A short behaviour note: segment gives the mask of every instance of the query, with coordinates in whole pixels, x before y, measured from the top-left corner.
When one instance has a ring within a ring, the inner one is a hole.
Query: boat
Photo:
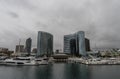
[[[97,58],[93,58],[95,59],[89,59],[84,61],[84,64],[89,65],[101,65],[108,64],[108,61],[106,60],[101,59]]]
[[[84,61],[83,64],[90,65],[120,65],[120,60],[116,58],[103,59],[95,58],[93,59],[89,59]]]
[[[0,65],[4,65],[4,60],[8,58],[7,56],[0,56]]]
[[[25,65],[28,66],[35,66],[39,64],[35,61],[35,58],[31,57],[16,57],[18,58],[13,58],[5,59],[3,63],[6,65],[10,65],[21,66]]]
[[[40,65],[48,65],[49,64],[48,61],[49,59],[47,57],[43,58],[45,57],[41,58],[36,58],[35,61]]]

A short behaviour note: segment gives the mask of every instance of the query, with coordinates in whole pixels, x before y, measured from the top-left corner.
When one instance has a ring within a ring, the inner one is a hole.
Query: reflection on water
[[[69,64],[65,66],[65,76],[66,78],[64,79],[88,79],[89,78],[89,74],[88,70],[85,65],[83,66],[84,65],[74,64]]]
[[[72,64],[56,63],[58,64],[49,65],[33,66],[0,66],[0,79],[120,79],[120,66],[118,65],[111,65],[107,66],[103,65],[99,66],[91,66],[76,64]]]

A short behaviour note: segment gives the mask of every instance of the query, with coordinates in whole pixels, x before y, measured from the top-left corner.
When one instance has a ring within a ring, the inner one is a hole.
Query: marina
[[[4,58],[0,60],[0,65],[5,65],[20,66],[34,66],[43,65],[47,65],[52,64],[58,62],[71,63],[75,63],[89,65],[120,65],[120,58],[119,57],[117,58],[85,58],[71,57],[66,57],[68,58],[64,57],[60,58],[59,56],[57,59],[57,55],[56,57],[48,57],[50,58],[46,57],[41,57],[37,58],[33,57],[14,57],[12,58],[13,57],[9,58],[2,57]]]

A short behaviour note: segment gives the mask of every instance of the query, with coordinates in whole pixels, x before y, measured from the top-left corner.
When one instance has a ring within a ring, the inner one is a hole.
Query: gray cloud
[[[19,16],[19,15],[13,12],[8,12],[9,15],[14,18],[18,18]]]
[[[85,31],[86,35],[91,41],[91,47],[95,48],[95,43],[99,47],[108,47],[106,48],[113,47],[120,47],[119,43],[120,41],[119,31],[120,27],[119,28],[120,22],[120,11],[119,9],[120,5],[120,1],[118,0],[69,0],[0,0],[0,42],[1,47],[7,47],[11,49],[15,49],[14,48],[20,38],[22,39],[22,44],[24,44],[26,38],[31,37],[32,37],[33,41],[33,47],[36,47],[37,41],[37,31],[46,31],[52,33],[54,36],[54,48],[57,49],[62,49],[63,47],[63,35],[70,34],[78,31],[81,30]]]

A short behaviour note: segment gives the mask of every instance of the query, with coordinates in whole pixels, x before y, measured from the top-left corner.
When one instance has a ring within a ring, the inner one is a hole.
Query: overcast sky
[[[119,36],[120,30],[120,1],[118,0],[0,0],[0,47],[6,47],[12,49],[14,49],[16,44],[18,44],[20,38],[22,40],[21,44],[24,44],[25,40],[30,36],[33,40],[33,47],[36,47],[37,41],[37,32],[40,31],[45,31],[50,33],[54,35],[54,48],[57,49],[63,49],[63,37],[64,35],[74,33],[78,31],[85,31],[86,35],[86,37],[90,39],[91,43],[91,47],[94,48],[96,43],[96,46],[101,48],[106,47],[106,48],[113,47],[119,47],[120,49],[120,34]]]

